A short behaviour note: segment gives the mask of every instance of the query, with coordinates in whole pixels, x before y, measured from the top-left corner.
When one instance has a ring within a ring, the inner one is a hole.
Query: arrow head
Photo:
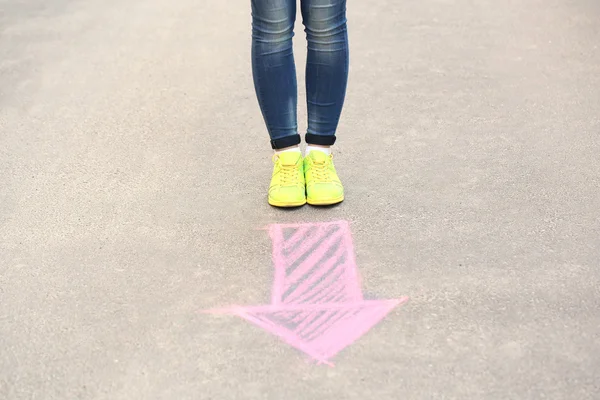
[[[324,304],[308,306],[283,306],[279,307],[269,306],[248,307],[238,309],[237,315],[281,338],[285,342],[310,356],[319,362],[331,365],[328,360],[362,336],[385,317],[392,309],[408,300],[408,298],[390,300],[375,300],[346,304]]]

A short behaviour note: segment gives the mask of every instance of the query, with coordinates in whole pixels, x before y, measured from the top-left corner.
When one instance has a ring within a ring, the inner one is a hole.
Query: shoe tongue
[[[283,152],[279,154],[279,159],[282,165],[287,166],[293,166],[297,164],[301,156],[301,152]]]

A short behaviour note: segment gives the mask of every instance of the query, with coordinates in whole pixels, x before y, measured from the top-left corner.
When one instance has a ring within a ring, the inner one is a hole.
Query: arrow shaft
[[[302,303],[307,304],[337,303],[347,304],[348,300],[344,284],[337,282],[334,286],[312,296],[306,299],[307,300]]]
[[[288,286],[297,284],[300,279],[307,274],[310,270],[316,266],[331,248],[331,247],[339,242],[340,247],[342,245],[341,240],[341,236],[339,232],[328,236],[326,238],[313,253],[307,256],[292,272],[285,280],[285,285]]]
[[[318,242],[323,240],[330,232],[331,223],[325,223],[323,224],[308,224],[288,225],[274,224],[269,227],[269,232],[272,242],[272,257],[275,270],[275,274],[272,291],[271,303],[278,304],[283,301],[282,297],[288,286],[289,276],[286,277],[287,272],[293,264],[310,251]],[[284,236],[284,230],[293,230],[292,236],[286,240]],[[304,265],[298,265],[295,271],[300,268],[304,268]],[[312,258],[309,254],[308,258]]]
[[[343,255],[345,250],[340,246],[336,251],[322,266],[322,267],[303,282],[297,286],[295,290],[286,297],[286,303],[299,303],[319,292],[325,289],[332,284],[331,280],[340,276],[340,270],[344,268],[343,264],[336,264]],[[326,275],[328,278],[323,279]]]
[[[314,251],[322,248],[325,246],[327,238],[336,237],[337,232],[336,228],[332,229],[330,225],[326,226],[322,226],[315,224],[312,229],[306,231],[311,233],[307,234],[299,245],[285,257],[283,264],[286,269],[291,267],[299,260],[303,258],[308,259],[314,258]],[[292,274],[299,270],[300,264],[292,272]],[[290,280],[293,277],[289,276]],[[315,249],[313,248],[319,246]],[[313,250],[311,254],[309,253]]]

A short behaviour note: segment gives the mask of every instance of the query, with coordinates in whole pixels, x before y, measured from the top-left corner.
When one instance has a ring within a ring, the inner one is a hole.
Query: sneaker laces
[[[279,172],[280,176],[280,182],[283,186],[294,185],[298,184],[298,176],[296,166],[282,165]]]
[[[330,173],[328,166],[328,161],[331,157],[327,160],[319,161],[313,160],[313,164],[312,173],[315,180],[322,182],[329,182],[331,179]]]
[[[282,186],[290,186],[298,184],[298,177],[297,166],[293,165],[280,163],[279,170],[279,181]]]

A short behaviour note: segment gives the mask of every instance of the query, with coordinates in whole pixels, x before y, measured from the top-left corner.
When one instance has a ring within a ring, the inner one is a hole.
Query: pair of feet
[[[321,151],[313,150],[305,157],[298,151],[284,152],[273,155],[274,168],[268,195],[268,201],[272,206],[281,207],[298,207],[307,203],[313,205],[332,205],[344,200],[344,189],[336,172],[331,155]]]

